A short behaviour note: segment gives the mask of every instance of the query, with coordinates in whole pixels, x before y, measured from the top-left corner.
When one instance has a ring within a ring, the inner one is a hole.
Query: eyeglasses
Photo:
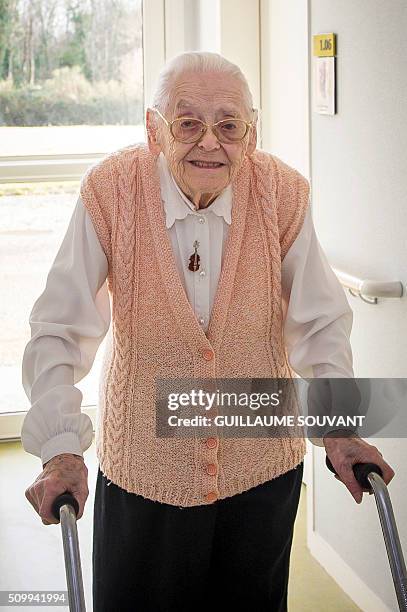
[[[157,108],[153,108],[166,124],[175,140],[184,143],[193,143],[199,141],[204,135],[210,126],[219,142],[224,143],[234,143],[243,140],[253,123],[240,119],[230,118],[219,121],[211,126],[198,119],[187,117],[181,117],[169,122],[160,112]]]

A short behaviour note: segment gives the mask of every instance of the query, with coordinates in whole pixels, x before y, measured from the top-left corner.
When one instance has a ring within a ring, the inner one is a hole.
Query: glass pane
[[[25,0],[10,0],[0,5],[0,156],[16,156],[73,153],[103,153],[145,139],[143,127],[143,68],[141,0]]]
[[[1,280],[3,288],[0,315],[1,324],[0,335],[0,385],[2,392],[0,396],[0,413],[26,411],[31,405],[23,389],[21,379],[21,366],[24,349],[31,336],[29,316],[35,301],[44,290],[48,273],[65,234],[78,196],[79,183],[69,185],[60,185],[61,193],[55,193],[57,187],[54,183],[51,189],[54,193],[49,193],[50,187],[39,185],[18,187],[15,191],[27,189],[27,195],[1,195],[0,200],[0,216],[1,220],[0,241]],[[90,373],[76,385],[83,393],[82,406],[97,405],[99,373],[106,340],[100,346]],[[0,194],[13,190],[0,186]]]

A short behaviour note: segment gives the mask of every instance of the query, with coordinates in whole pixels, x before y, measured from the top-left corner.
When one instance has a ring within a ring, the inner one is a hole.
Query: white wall
[[[260,106],[260,28],[259,23],[260,15],[259,0],[188,0],[144,0],[144,12],[150,16],[163,5],[165,18],[157,23],[156,33],[163,38],[157,42],[160,50],[163,46],[162,54],[156,53],[162,65],[170,58],[185,51],[208,51],[220,53],[229,60],[239,65],[248,80],[256,108]],[[148,82],[154,82],[158,74],[154,62],[150,60],[145,67],[145,71],[149,73]],[[153,36],[153,25],[145,35]],[[154,55],[153,49],[148,51],[149,58]]]
[[[407,216],[405,212],[407,165],[407,118],[404,101],[407,97],[407,73],[405,67],[407,52],[407,6],[404,0],[308,0],[262,0],[262,98],[267,128],[264,132],[265,147],[311,179],[313,216],[318,236],[331,264],[357,277],[407,282]],[[346,488],[335,480],[325,466],[325,449],[313,447],[312,480],[309,490],[309,547],[318,560],[363,610],[394,610],[397,606],[374,497],[365,495],[361,505],[356,505]],[[407,301],[386,299],[373,306],[349,295],[349,302],[354,312],[354,325],[351,339],[354,356],[355,375],[359,377],[407,377]],[[338,45],[337,72],[338,96],[338,112],[334,117],[318,115],[308,109],[308,62],[310,58],[312,34],[336,32]],[[403,547],[407,551],[407,510],[403,501],[407,487],[405,439],[368,439],[369,443],[376,445],[397,473],[389,487]]]
[[[260,6],[261,16],[261,39],[262,55],[261,62],[263,141],[263,148],[271,152],[309,178],[309,145],[307,80],[308,76],[307,19],[307,0],[261,0]]]
[[[378,0],[310,0],[310,33],[336,32],[338,43],[337,72],[338,94],[338,114],[332,117],[312,113],[311,118],[313,208],[314,220],[322,244],[332,265],[360,278],[368,278],[407,281],[407,216],[405,210],[407,163],[407,116],[404,102],[407,98],[406,53],[407,6],[404,0],[385,2]],[[327,472],[319,448],[316,454],[314,486],[315,530],[337,553],[354,572],[389,609],[396,609],[392,582],[373,497],[366,498],[358,508],[345,490],[340,490]],[[356,298],[349,297],[355,315],[352,336],[356,377],[407,377],[407,301],[386,299],[373,307]],[[389,488],[404,547],[407,551],[407,510],[404,502],[407,480],[405,473],[406,453],[405,439],[370,439],[397,473]]]

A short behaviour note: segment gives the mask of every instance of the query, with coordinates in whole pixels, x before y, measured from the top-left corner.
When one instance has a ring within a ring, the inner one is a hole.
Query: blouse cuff
[[[310,437],[308,438],[312,444],[318,446],[323,447],[325,446],[323,440],[323,438],[318,438]]]
[[[345,428],[331,427],[333,428],[328,428],[324,433],[324,438],[328,434],[335,431],[346,431],[350,433],[348,434],[358,435],[356,431],[350,428]],[[325,445],[323,441],[323,437],[319,438],[309,437],[309,439],[311,443],[317,446],[325,447]],[[341,437],[345,437],[343,436],[338,436]]]
[[[41,459],[43,467],[47,461],[60,454],[65,453],[75,454],[83,457],[83,452],[81,448],[79,436],[73,432],[64,432],[53,437],[43,444],[41,448]]]

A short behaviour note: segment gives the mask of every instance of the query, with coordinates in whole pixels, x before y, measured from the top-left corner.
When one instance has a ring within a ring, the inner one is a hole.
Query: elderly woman
[[[68,489],[78,498],[80,519],[88,495],[87,470],[82,455],[92,442],[92,423],[80,410],[82,394],[74,385],[88,373],[100,342],[110,328],[101,376],[96,449],[99,463],[94,508],[93,573],[94,611],[102,612],[195,610],[215,605],[229,610],[246,605],[256,610],[286,611],[291,542],[300,493],[306,447],[304,437],[157,436],[156,428],[155,382],[161,378],[271,378],[353,376],[349,339],[352,317],[346,298],[316,239],[309,208],[309,184],[303,176],[273,155],[256,149],[257,115],[247,82],[239,68],[216,53],[185,53],[168,62],[160,76],[153,104],[146,114],[148,141],[115,152],[90,169],[82,181],[80,196],[65,237],[48,277],[46,287],[29,316],[33,334],[23,358],[23,385],[32,403],[21,432],[24,449],[42,459],[43,471],[25,494],[45,524],[56,523],[49,510],[54,497]],[[313,441],[324,446],[345,485],[359,504],[363,493],[350,468],[357,461],[371,461],[381,465],[387,484],[395,474],[378,451],[353,433],[339,437],[330,435]]]

